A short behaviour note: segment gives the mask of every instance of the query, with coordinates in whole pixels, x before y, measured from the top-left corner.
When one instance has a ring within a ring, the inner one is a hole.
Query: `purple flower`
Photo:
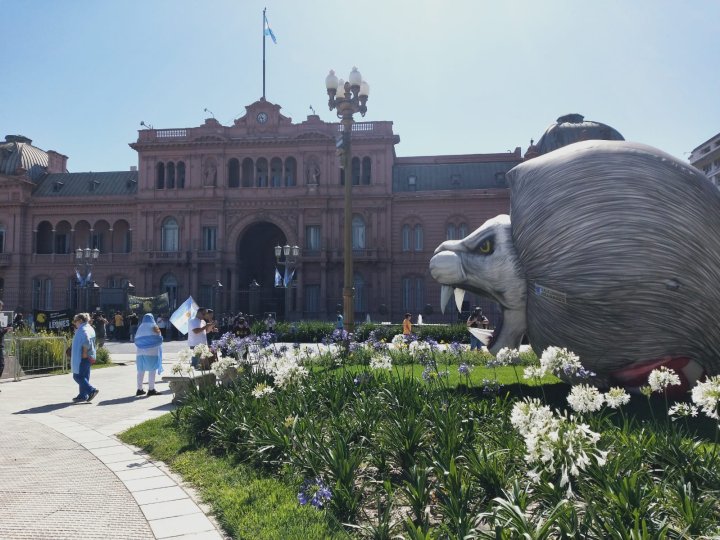
[[[330,501],[332,497],[332,493],[330,489],[319,476],[315,478],[306,480],[302,485],[299,493],[298,494],[298,500],[301,505],[305,505],[309,502],[313,506],[318,509],[322,509],[326,503]]]
[[[461,363],[458,368],[458,372],[462,375],[469,375],[472,368],[472,367],[465,363]]]
[[[449,346],[452,351],[456,353],[458,353],[462,352],[463,346],[459,342],[455,341],[452,341]]]

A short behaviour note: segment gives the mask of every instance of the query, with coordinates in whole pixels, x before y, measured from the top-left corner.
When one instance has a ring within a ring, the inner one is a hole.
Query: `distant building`
[[[689,158],[690,164],[702,171],[715,186],[720,187],[720,132],[697,147],[693,150]]]
[[[335,149],[339,125],[311,115],[298,124],[282,114],[279,106],[262,99],[246,107],[246,114],[227,127],[212,118],[199,127],[172,129],[144,129],[130,146],[138,152],[138,163],[128,171],[68,173],[66,155],[38,149],[24,136],[8,136],[0,146],[0,294],[7,306],[28,309],[124,308],[128,292],[147,297],[167,292],[173,307],[190,295],[220,312],[274,312],[285,318],[332,318],[343,297],[343,186],[346,177]],[[425,322],[448,320],[455,315],[440,316],[440,288],[429,275],[428,262],[435,248],[446,239],[460,239],[495,215],[509,211],[509,195],[504,174],[522,160],[520,148],[508,153],[396,158],[395,146],[400,140],[389,121],[355,123],[352,135],[352,167],[347,176],[353,183],[353,240],[356,320],[402,320],[404,312],[424,313]],[[289,291],[274,287],[276,245],[300,246],[301,256]],[[77,283],[75,249],[96,248],[101,252],[86,288]],[[471,297],[468,302],[483,305],[491,317],[494,307]]]

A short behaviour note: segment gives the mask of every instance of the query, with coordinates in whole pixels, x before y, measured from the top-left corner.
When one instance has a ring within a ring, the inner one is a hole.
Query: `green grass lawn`
[[[229,458],[214,456],[206,449],[192,447],[184,436],[175,429],[172,416],[168,414],[137,426],[121,434],[121,440],[144,449],[155,459],[163,461],[197,488],[203,500],[210,505],[215,515],[227,533],[234,539],[307,539],[348,538],[339,524],[333,524],[328,521],[328,515],[309,506],[299,506],[297,499],[297,490],[281,480],[263,475],[248,466],[232,462]]]

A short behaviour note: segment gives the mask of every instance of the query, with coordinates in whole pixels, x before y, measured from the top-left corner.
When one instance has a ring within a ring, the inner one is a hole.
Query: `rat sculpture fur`
[[[720,306],[720,192],[696,169],[659,150],[638,143],[593,140],[575,143],[518,165],[507,174],[511,195],[511,216],[496,216],[462,240],[442,242],[430,262],[431,275],[442,285],[442,308],[454,290],[459,301],[466,290],[498,302],[503,311],[503,320],[486,342],[493,355],[504,347],[517,348],[525,334],[538,356],[548,346],[565,347],[578,354],[584,366],[603,380],[636,387],[658,365],[674,366],[688,385],[704,374],[720,373],[720,326],[716,316]]]

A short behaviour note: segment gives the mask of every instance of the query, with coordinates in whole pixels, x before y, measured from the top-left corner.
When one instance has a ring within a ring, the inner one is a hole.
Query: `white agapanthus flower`
[[[182,360],[173,364],[171,368],[171,374],[177,375],[186,376],[184,375],[192,376],[194,372],[194,369],[191,364],[187,361],[182,361]]]
[[[575,375],[578,371],[582,370],[582,365],[578,356],[572,352],[564,348],[549,346],[542,354],[540,360],[540,367],[547,373],[551,373],[558,376],[570,376]]]
[[[271,386],[264,383],[258,383],[255,387],[251,393],[254,397],[258,399],[270,394],[274,393],[274,388]]]
[[[206,344],[200,344],[196,345],[192,351],[192,355],[197,357],[204,358],[210,358],[214,356],[214,354]]]
[[[551,410],[547,405],[543,405],[539,399],[535,398],[525,398],[527,399],[515,403],[511,412],[510,421],[514,428],[518,430],[521,435],[525,436],[534,429],[539,429],[553,419],[553,414]]]
[[[291,384],[301,384],[304,379],[308,376],[308,370],[297,362],[294,358],[283,357],[279,358],[270,358],[265,364],[265,370],[273,376],[275,387],[284,388]]]
[[[406,347],[406,345],[404,335],[400,334],[396,334],[392,339],[390,343],[390,347],[394,349],[402,349]]]
[[[713,419],[720,420],[718,409],[720,405],[720,375],[709,377],[705,382],[700,382],[692,389],[691,394],[692,401],[702,410],[702,412]]]
[[[602,394],[597,388],[587,385],[582,384],[573,386],[567,398],[568,403],[574,411],[579,413],[594,412],[601,409],[605,400]]]
[[[181,350],[178,353],[178,358],[180,362],[190,362],[191,359],[193,355],[192,349],[186,348]]]
[[[377,355],[372,357],[370,361],[370,368],[374,370],[392,370],[392,360],[390,356],[386,355]]]
[[[669,386],[680,385],[681,383],[680,379],[677,373],[672,369],[663,366],[658,369],[652,370],[648,378],[648,383],[653,393],[654,392],[662,392],[668,388]]]
[[[417,354],[421,352],[428,352],[428,353],[432,351],[430,344],[424,341],[412,341],[409,346],[409,351],[413,354]]]
[[[523,376],[526,379],[542,379],[546,375],[545,371],[542,367],[536,366],[529,366],[524,369]]]
[[[623,405],[626,405],[630,400],[630,396],[623,388],[617,387],[612,387],[604,396],[605,401],[610,408],[618,408]]]
[[[698,409],[695,405],[684,403],[676,403],[669,408],[668,413],[672,418],[673,422],[679,418],[694,417],[698,416]]]
[[[571,416],[554,416],[547,406],[541,406],[537,400],[526,400],[515,405],[510,420],[525,438],[526,450],[525,461],[534,468],[527,473],[531,480],[537,482],[548,475],[559,478],[559,487],[567,487],[567,496],[571,497],[573,493],[570,481],[571,476],[577,477],[593,462],[600,466],[606,464],[607,452],[598,449],[597,444],[601,436],[590,429],[588,425],[578,422]]]
[[[518,349],[514,349],[503,347],[498,352],[496,356],[496,360],[502,365],[508,366],[516,364],[519,360],[520,356],[520,353]]]
[[[233,367],[237,367],[237,363],[234,359],[227,357],[222,357],[212,364],[210,368],[212,372],[218,379],[222,379],[225,374],[229,368]]]

